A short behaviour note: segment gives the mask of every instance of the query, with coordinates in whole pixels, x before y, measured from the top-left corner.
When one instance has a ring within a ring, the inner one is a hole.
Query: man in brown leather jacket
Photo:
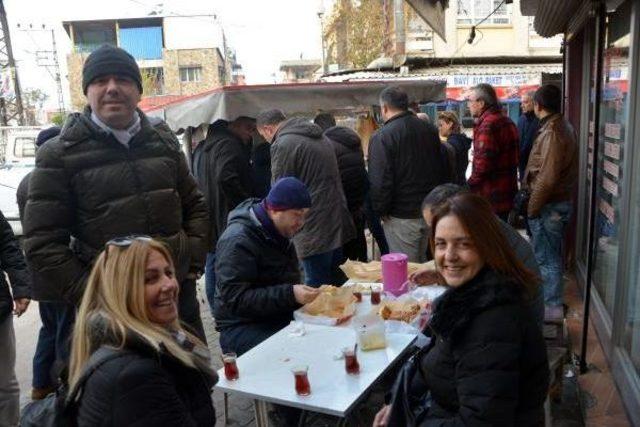
[[[532,242],[543,280],[545,303],[545,316],[547,320],[562,318],[563,291],[561,247],[565,229],[572,212],[572,193],[577,180],[578,170],[578,149],[575,132],[572,126],[561,114],[561,90],[552,85],[543,85],[534,94],[534,112],[540,120],[540,128],[532,149],[525,173],[524,183],[530,192],[528,208],[528,220],[532,235]]]

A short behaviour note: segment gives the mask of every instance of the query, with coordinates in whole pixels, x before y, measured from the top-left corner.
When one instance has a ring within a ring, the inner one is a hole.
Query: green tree
[[[356,68],[363,68],[384,53],[387,36],[388,26],[385,21],[385,4],[388,9],[391,2],[381,0],[338,0],[334,4],[325,35],[330,43],[328,57],[330,62],[338,63],[342,66],[350,66]]]
[[[52,124],[56,125],[57,126],[62,127],[64,123],[65,119],[65,117],[64,113],[56,113],[56,114],[52,116],[50,120]]]

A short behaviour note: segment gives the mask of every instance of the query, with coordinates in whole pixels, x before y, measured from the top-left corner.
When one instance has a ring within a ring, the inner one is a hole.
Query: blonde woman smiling
[[[180,325],[177,311],[178,287],[170,254],[164,245],[146,236],[133,236],[111,240],[98,258],[89,279],[77,317],[73,338],[69,377],[70,389],[78,382],[91,358],[98,351],[113,351],[116,355],[98,366],[86,383],[77,407],[78,426],[210,426],[215,424],[215,414],[211,398],[211,388],[218,379],[210,364],[208,349],[200,340]]]

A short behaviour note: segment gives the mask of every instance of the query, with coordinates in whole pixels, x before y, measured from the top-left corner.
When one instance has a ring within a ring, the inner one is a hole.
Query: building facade
[[[305,59],[301,59],[297,60],[290,60],[282,61],[280,67],[281,77],[282,83],[310,83],[316,81],[319,76],[319,72],[321,71],[322,63],[320,60],[312,59],[307,60]]]
[[[565,39],[564,59],[564,111],[578,133],[580,146],[580,179],[576,197],[575,254],[577,276],[590,312],[590,319],[598,335],[632,424],[640,427],[640,107],[640,2],[632,0],[605,0],[558,2],[547,0],[524,0],[522,11],[535,16],[534,27],[544,36],[563,34]],[[585,365],[591,353],[587,351]]]
[[[158,16],[135,18],[100,20],[70,21],[62,23],[71,40],[72,50],[67,59],[72,104],[75,110],[81,109],[85,102],[82,90],[82,66],[87,56],[94,50],[103,44],[110,44],[121,47],[130,53],[137,61],[143,77],[144,96],[182,96],[191,95],[222,86],[231,82],[232,61],[227,59],[225,42],[223,29],[215,16],[200,15],[196,16]]]

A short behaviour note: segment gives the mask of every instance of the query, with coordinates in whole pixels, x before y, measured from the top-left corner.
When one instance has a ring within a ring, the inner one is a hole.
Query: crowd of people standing
[[[18,198],[25,236],[23,244],[26,260],[5,218],[0,215],[0,265],[11,286],[0,276],[0,424],[17,425],[19,416],[12,315],[24,313],[31,299],[38,300],[42,324],[34,364],[32,399],[45,399],[63,381],[71,391],[83,389],[74,412],[78,425],[211,425],[216,421],[210,391],[218,379],[211,365],[196,295],[196,281],[204,274],[206,294],[224,352],[243,354],[288,324],[294,310],[315,299],[322,284],[340,285],[346,279],[338,267],[347,259],[368,261],[365,228],[372,232],[381,252],[403,252],[415,263],[434,258],[440,283],[450,288],[437,302],[427,334],[434,339],[417,355],[420,375],[411,378],[420,425],[539,425],[549,378],[541,322],[562,315],[562,241],[572,210],[572,191],[577,176],[577,145],[572,127],[561,115],[561,92],[548,84],[523,99],[523,119],[516,125],[503,112],[493,87],[483,83],[469,90],[468,107],[475,120],[472,139],[465,135],[454,112],[442,112],[431,122],[411,111],[407,93],[393,85],[380,92],[381,128],[372,136],[365,154],[359,135],[324,112],[313,119],[287,116],[278,109],[211,123],[189,166],[174,134],[162,120],[149,117],[137,108],[143,90],[141,74],[134,59],[122,49],[105,45],[90,54],[84,64],[82,88],[88,102],[85,111],[71,114],[62,128],[44,130],[39,137],[35,168],[20,187]],[[506,223],[519,191],[530,201],[520,212],[528,226],[531,244]],[[403,416],[393,400],[378,413],[374,425],[396,425]],[[277,409],[275,417],[288,418],[292,413]],[[471,147],[473,151],[470,177],[466,177]]]

